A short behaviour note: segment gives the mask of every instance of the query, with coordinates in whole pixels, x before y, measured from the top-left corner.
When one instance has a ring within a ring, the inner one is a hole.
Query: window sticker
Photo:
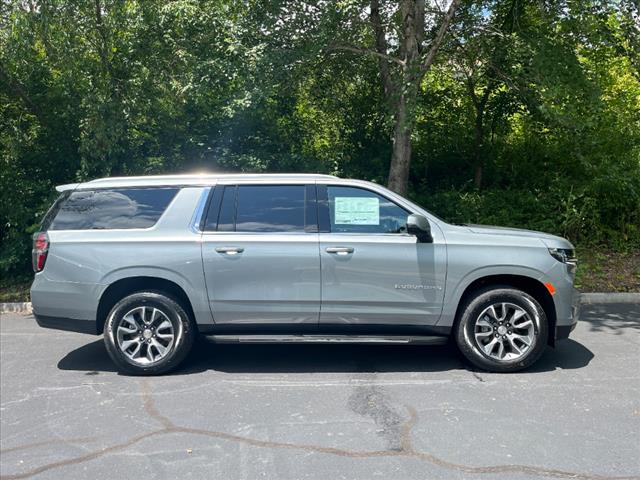
[[[335,207],[334,224],[339,225],[379,225],[379,199],[375,197],[335,197],[334,203]]]

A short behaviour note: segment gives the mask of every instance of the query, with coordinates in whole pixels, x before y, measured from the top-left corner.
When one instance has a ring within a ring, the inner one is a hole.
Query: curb
[[[640,305],[640,293],[628,292],[622,293],[581,293],[581,304],[614,304],[627,303]]]
[[[628,292],[623,293],[584,293],[580,294],[580,304],[636,304],[640,305],[640,293]],[[9,302],[5,303],[0,303],[0,313],[32,313],[32,306],[31,302]]]
[[[5,313],[32,313],[32,306],[31,302],[9,302],[7,303],[0,303],[0,314]]]

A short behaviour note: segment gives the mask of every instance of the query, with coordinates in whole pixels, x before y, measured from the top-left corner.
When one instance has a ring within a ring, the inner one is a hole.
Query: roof
[[[243,181],[251,180],[260,181],[264,180],[273,181],[302,181],[325,180],[329,179],[336,180],[338,177],[320,174],[257,174],[192,174],[170,175],[141,176],[121,177],[109,177],[97,179],[82,183],[69,184],[57,186],[55,190],[62,191],[77,189],[130,187],[135,186],[139,187],[154,186],[170,186],[207,185],[222,181],[234,180]]]

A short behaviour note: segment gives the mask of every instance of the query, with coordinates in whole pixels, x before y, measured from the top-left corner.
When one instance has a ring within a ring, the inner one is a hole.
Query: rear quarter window
[[[169,204],[175,196],[179,189],[175,188],[127,188],[119,189],[79,190],[63,195],[58,199],[43,221],[43,230],[72,230],[148,228],[154,226]]]

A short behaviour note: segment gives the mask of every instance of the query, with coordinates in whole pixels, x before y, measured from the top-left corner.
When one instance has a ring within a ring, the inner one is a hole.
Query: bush
[[[584,245],[607,244],[617,249],[640,248],[640,190],[638,177],[626,179],[603,177],[582,188],[557,184],[546,190],[504,189],[492,189],[481,191],[445,190],[414,195],[415,200],[427,209],[453,223],[476,223],[538,230],[566,237],[574,242]]]

